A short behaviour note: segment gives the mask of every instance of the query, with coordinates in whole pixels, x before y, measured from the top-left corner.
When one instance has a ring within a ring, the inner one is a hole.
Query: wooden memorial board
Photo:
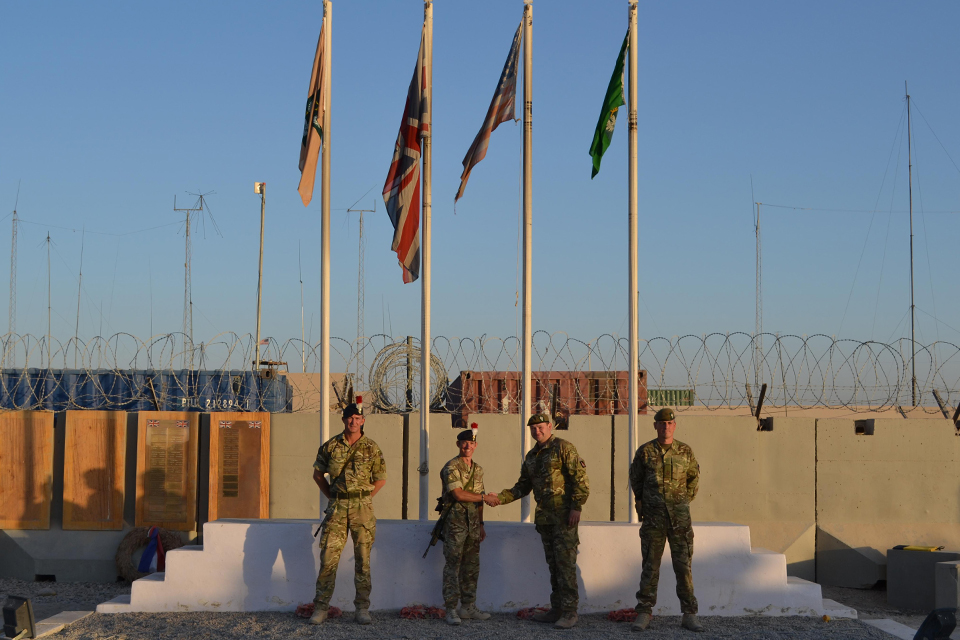
[[[54,413],[45,411],[12,411],[0,413],[0,529],[24,529],[45,530],[50,528],[50,508],[52,497],[54,434]]]
[[[264,412],[225,412],[210,414],[210,452],[208,520],[213,521],[219,518],[269,518],[270,413]]]
[[[158,526],[169,530],[190,531],[196,528],[197,462],[199,438],[199,414],[195,412],[166,412],[140,412],[138,420],[138,447],[136,513],[136,526]]]
[[[66,412],[65,431],[63,505],[63,530],[121,530],[123,526],[123,512],[125,491],[126,433],[127,413],[122,411],[98,411],[70,410]]]

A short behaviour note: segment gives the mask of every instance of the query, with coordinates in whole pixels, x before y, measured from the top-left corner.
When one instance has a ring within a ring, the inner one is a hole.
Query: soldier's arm
[[[629,473],[629,481],[634,494],[636,511],[639,516],[642,512],[642,491],[643,463],[640,449],[638,449],[630,466]]]
[[[689,465],[687,469],[687,492],[689,501],[693,501],[698,491],[699,479],[699,465],[691,449],[690,456]]]
[[[520,477],[515,485],[510,489],[501,491],[497,496],[500,504],[507,504],[528,495],[532,490],[532,479],[528,473],[526,464],[522,464]]]
[[[313,479],[318,486],[322,494],[328,499],[330,499],[330,486],[325,476],[329,462],[329,454],[321,447],[318,451],[317,457],[313,467]]]
[[[589,496],[589,481],[586,470],[586,464],[579,455],[575,447],[571,444],[567,443],[564,447],[564,453],[563,458],[564,470],[568,477],[572,479],[571,506],[571,510],[578,511],[582,511],[583,504],[586,502]]]
[[[370,496],[375,496],[386,483],[386,469],[385,460],[381,450],[377,445],[374,457],[374,461],[371,472],[371,481],[374,487]]]

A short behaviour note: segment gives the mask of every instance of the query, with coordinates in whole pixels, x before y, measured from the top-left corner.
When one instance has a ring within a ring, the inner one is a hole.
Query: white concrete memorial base
[[[184,611],[244,611],[289,610],[313,600],[319,561],[317,541],[313,536],[319,522],[304,520],[254,520],[226,519],[204,524],[204,546],[188,546],[167,553],[166,571],[133,582],[131,594],[97,606],[99,613]],[[701,615],[823,615],[824,607],[820,587],[814,583],[786,576],[786,556],[761,549],[751,549],[749,527],[726,523],[696,523],[693,574]],[[433,522],[379,520],[371,560],[373,578],[372,609],[397,609],[414,604],[442,606],[441,575],[444,561],[441,542],[423,559]],[[486,541],[482,544],[477,606],[487,611],[513,611],[526,607],[549,604],[549,576],[540,540],[532,524],[488,522]],[[581,613],[602,612],[634,607],[641,570],[639,525],[626,523],[581,522],[578,567]],[[332,606],[353,610],[353,548],[349,541],[341,558]],[[680,615],[668,547],[663,557],[656,615]]]

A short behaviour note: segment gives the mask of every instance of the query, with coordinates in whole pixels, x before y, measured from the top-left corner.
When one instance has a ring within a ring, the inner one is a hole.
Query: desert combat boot
[[[701,632],[705,631],[704,627],[700,623],[696,614],[689,614],[685,613],[682,617],[681,626],[685,629],[696,632]]]
[[[357,609],[355,615],[355,619],[358,624],[367,625],[372,623],[372,619],[367,608],[363,608],[361,609]]]
[[[633,623],[632,622],[631,629],[634,631],[645,631],[651,622],[652,616],[650,613],[639,613],[637,617]]]
[[[464,605],[462,605],[459,610],[459,618],[466,619],[485,620],[489,619],[491,615],[478,609],[475,603]]]
[[[317,625],[321,624],[325,622],[328,616],[328,611],[325,609],[315,609],[312,615],[309,620],[309,624]]]
[[[569,629],[575,626],[578,621],[578,614],[575,612],[566,612],[554,623],[554,628],[559,629]]]
[[[452,607],[447,607],[446,609],[445,620],[447,624],[455,626],[461,625],[461,617],[457,613],[456,606]]]
[[[533,621],[545,623],[556,623],[562,616],[562,611],[552,608],[549,610],[536,613],[532,618]]]

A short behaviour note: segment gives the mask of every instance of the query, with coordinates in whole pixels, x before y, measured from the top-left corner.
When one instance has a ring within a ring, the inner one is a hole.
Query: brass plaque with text
[[[197,414],[174,412],[145,412],[140,414],[138,454],[137,526],[161,526],[168,529],[181,530],[191,530],[195,527],[196,483],[196,463],[198,432]]]
[[[208,516],[211,521],[220,518],[268,518],[269,476],[269,413],[213,413],[211,417],[210,428],[211,434],[210,486]]]

